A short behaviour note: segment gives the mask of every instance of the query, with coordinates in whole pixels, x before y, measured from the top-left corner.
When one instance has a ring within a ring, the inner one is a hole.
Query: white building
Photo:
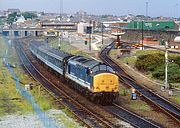
[[[24,23],[26,21],[24,17],[21,15],[21,17],[17,17],[17,19],[16,23],[19,24]]]
[[[91,24],[87,23],[80,22],[79,24],[78,22],[77,29],[77,33],[80,35],[85,35],[87,31],[87,27],[90,26],[90,25]],[[92,26],[93,25],[91,25],[91,26]]]

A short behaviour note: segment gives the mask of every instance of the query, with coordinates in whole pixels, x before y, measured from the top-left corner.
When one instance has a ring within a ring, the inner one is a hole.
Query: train
[[[111,103],[118,97],[119,93],[119,78],[111,67],[103,63],[91,58],[89,58],[82,56],[69,54],[57,49],[50,47],[47,43],[35,41],[31,41],[29,45],[29,48],[32,54],[39,60],[47,67],[51,69],[55,72],[59,74],[61,76],[60,78],[65,80],[65,81],[69,82],[71,87],[87,97],[90,100],[96,103],[105,104],[109,104]]]

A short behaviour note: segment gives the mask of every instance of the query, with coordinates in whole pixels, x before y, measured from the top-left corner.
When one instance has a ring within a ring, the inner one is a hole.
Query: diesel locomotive
[[[62,78],[69,82],[72,87],[80,92],[94,102],[99,103],[111,103],[118,97],[119,91],[119,80],[113,69],[109,66],[98,61],[93,59],[81,56],[72,55],[56,49],[49,47],[48,44],[42,43],[44,42],[38,42],[34,41],[29,44],[29,48],[32,54],[38,59],[45,65],[52,69],[56,72],[62,76]]]

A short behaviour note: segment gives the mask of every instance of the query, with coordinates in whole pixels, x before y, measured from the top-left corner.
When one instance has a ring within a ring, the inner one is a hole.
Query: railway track
[[[150,123],[152,122],[146,120],[139,116],[131,112],[120,106],[115,103],[113,103],[112,106],[105,106],[104,109],[105,109],[113,114],[119,118],[123,119],[124,120],[129,123],[135,127],[140,128],[159,128],[161,127],[153,123]]]
[[[54,92],[58,97],[62,99],[61,102],[63,101],[62,105],[69,107],[71,112],[73,112],[76,117],[80,120],[88,127],[124,127],[120,125],[119,125],[105,119],[107,117],[101,118],[103,117],[98,117],[93,113],[83,106],[79,104],[80,103],[74,103],[73,99],[69,98],[69,96],[64,96],[64,91],[62,92],[52,83],[50,82],[43,76],[44,79],[46,79],[41,82],[41,77],[40,80],[37,79],[37,76],[42,76],[42,75],[39,71],[35,71],[31,72],[31,70],[37,70],[30,62],[25,54],[25,53],[22,49],[24,48],[18,48],[17,51],[20,52],[19,55],[21,59],[22,60],[26,60],[27,63],[24,63],[24,65],[27,65],[26,68],[33,77],[34,75],[36,80],[37,80],[40,81],[41,84],[46,85],[46,89],[50,91],[50,92]],[[115,106],[108,106],[105,108],[103,109],[110,113],[114,116],[119,120],[123,120],[128,123],[135,127],[142,128],[144,128],[144,126],[151,128],[158,128],[158,126],[137,116],[138,115],[133,114],[130,112],[124,109],[120,109],[120,106],[118,109],[117,105]],[[145,125],[143,125],[139,122],[144,122]],[[55,87],[55,90],[51,87],[49,86],[51,86]],[[83,113],[84,110],[82,110],[84,109],[87,111]],[[37,72],[37,74],[32,73],[34,72]],[[54,98],[59,101],[57,98],[57,97]],[[63,96],[61,96],[61,92],[63,95]],[[77,105],[81,107],[76,107]],[[133,122],[133,119],[137,119],[135,120]],[[58,93],[60,92],[60,94]],[[73,104],[77,104],[75,105]],[[56,94],[57,93],[59,94]],[[67,98],[64,98],[65,97]],[[112,110],[113,109],[115,110]],[[93,115],[90,115],[91,114]],[[137,123],[138,122],[140,123]]]
[[[19,57],[25,68],[28,72],[34,79],[38,81],[49,91],[54,93],[56,97],[56,101],[57,100],[64,106],[68,107],[71,112],[75,115],[75,117],[85,124],[86,127],[90,127],[105,128],[103,127],[109,128],[116,127],[110,122],[109,122],[105,119],[101,117],[99,117],[95,114],[80,104],[75,100],[73,99],[68,95],[57,87],[40,73],[33,65],[30,61],[26,55],[26,54],[23,50],[22,46],[20,45],[18,41],[16,41],[16,49]]]
[[[171,117],[180,125],[180,109],[179,107],[175,105],[170,103],[169,101],[148,89],[137,84],[138,83],[127,74],[126,73],[119,65],[110,58],[108,54],[109,52],[113,47],[114,46],[112,42],[111,44],[104,48],[99,55],[102,60],[107,64],[111,66],[117,73],[120,78],[120,80],[130,87],[133,88],[135,88],[137,92],[141,95],[150,103],[154,105],[161,110],[167,114]]]

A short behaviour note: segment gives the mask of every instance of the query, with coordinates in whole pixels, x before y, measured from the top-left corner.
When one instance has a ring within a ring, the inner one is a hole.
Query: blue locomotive
[[[61,75],[65,79],[69,82],[74,89],[78,90],[83,94],[93,101],[100,103],[112,103],[119,93],[119,80],[117,75],[116,75],[111,67],[93,59],[80,56],[72,55],[56,49],[49,47],[48,44],[34,41],[29,44],[29,48],[33,55],[35,56],[46,65]]]

